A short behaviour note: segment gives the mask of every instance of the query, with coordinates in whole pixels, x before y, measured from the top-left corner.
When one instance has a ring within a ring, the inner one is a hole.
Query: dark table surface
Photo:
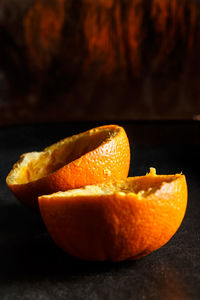
[[[102,262],[84,262],[67,255],[54,244],[47,233],[39,215],[27,209],[18,203],[5,184],[5,179],[14,162],[18,160],[20,154],[28,151],[41,150],[45,147],[60,139],[101,124],[96,122],[54,124],[21,126],[15,127],[0,127],[0,265],[0,299],[6,300],[15,299],[107,299],[179,299],[183,300],[190,299],[200,299],[200,177],[199,173],[200,147],[200,122],[128,122],[120,123],[126,130],[130,141],[132,153],[130,175],[133,176],[145,174],[151,166],[156,167],[158,174],[166,174],[182,172],[186,175],[189,190],[188,207],[184,220],[180,228],[173,238],[162,248],[138,261],[126,261],[118,263]]]

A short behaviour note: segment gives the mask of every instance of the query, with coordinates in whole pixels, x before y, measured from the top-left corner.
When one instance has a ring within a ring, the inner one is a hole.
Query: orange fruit
[[[127,259],[137,259],[163,246],[175,233],[179,227],[183,219],[186,210],[187,200],[187,186],[185,176],[181,174],[169,175],[156,175],[155,169],[151,168],[150,173],[145,176],[131,177],[121,181],[109,182],[97,185],[92,185],[81,188],[39,197],[39,204],[41,215],[48,231],[57,245],[70,254],[76,257],[87,260],[104,260],[119,261]]]
[[[10,189],[21,202],[31,207],[38,207],[38,195],[49,194],[59,191],[63,191],[80,187],[85,185],[101,183],[107,180],[116,179],[125,179],[128,175],[130,163],[130,148],[128,139],[125,131],[122,127],[115,125],[108,125],[95,128],[79,134],[64,139],[46,148],[40,152],[31,152],[22,155],[9,174],[6,179],[7,184]]]

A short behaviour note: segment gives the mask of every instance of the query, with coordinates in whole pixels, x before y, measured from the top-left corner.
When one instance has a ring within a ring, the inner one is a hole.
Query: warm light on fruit
[[[38,196],[80,187],[90,184],[94,184],[101,183],[108,180],[125,179],[128,175],[130,163],[130,148],[128,139],[125,131],[122,127],[115,125],[108,125],[92,129],[82,133],[64,139],[40,152],[31,152],[22,155],[20,159],[13,167],[6,179],[7,184],[10,189],[21,202],[31,207],[38,207]]]
[[[187,186],[184,174],[166,175],[156,175],[155,169],[152,168],[147,176],[134,177],[119,181],[106,182],[102,184],[86,186],[81,188],[39,197],[39,204],[41,215],[50,234],[57,245],[65,251],[76,257],[87,260],[104,260],[119,261],[127,259],[137,259],[150,253],[158,249],[168,242],[178,229],[184,217],[187,204]]]

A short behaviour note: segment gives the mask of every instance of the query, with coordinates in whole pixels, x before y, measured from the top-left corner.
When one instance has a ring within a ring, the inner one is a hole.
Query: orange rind
[[[145,176],[131,177],[124,180],[108,182],[102,184],[86,186],[82,188],[46,195],[39,197],[39,204],[41,215],[48,231],[52,238],[58,246],[68,253],[78,258],[86,260],[105,261],[103,260],[120,261],[127,259],[137,259],[150,253],[158,249],[168,242],[178,229],[184,217],[187,204],[187,186],[184,174],[166,175],[156,175],[155,169],[151,168],[150,173]]]
[[[38,196],[45,194],[50,194],[59,191],[64,191],[70,189],[78,188],[87,185],[101,183],[108,180],[119,179],[125,179],[128,175],[130,163],[130,148],[128,139],[125,131],[122,127],[115,125],[108,125],[95,128],[79,134],[64,139],[40,152],[32,152],[23,154],[8,175],[6,179],[7,185],[16,197],[24,204],[30,207],[38,208]]]

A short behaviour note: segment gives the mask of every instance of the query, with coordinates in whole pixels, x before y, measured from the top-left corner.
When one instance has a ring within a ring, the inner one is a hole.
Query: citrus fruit
[[[6,179],[7,184],[10,189],[21,202],[32,207],[37,207],[38,203],[38,196],[80,187],[86,185],[99,183],[113,179],[125,179],[128,175],[130,163],[130,148],[128,139],[125,131],[122,127],[115,125],[108,125],[95,128],[79,134],[64,139],[46,148],[40,152],[32,152],[23,154],[8,175]]]
[[[130,177],[124,180],[88,186],[81,188],[39,197],[39,204],[41,215],[48,231],[57,245],[70,254],[78,258],[89,260],[104,260],[119,261],[127,259],[137,259],[148,254],[164,245],[175,233],[179,227],[183,219],[186,210],[187,200],[187,186],[185,176],[181,174],[169,175],[156,175],[155,169],[151,168],[150,173],[144,176]]]

